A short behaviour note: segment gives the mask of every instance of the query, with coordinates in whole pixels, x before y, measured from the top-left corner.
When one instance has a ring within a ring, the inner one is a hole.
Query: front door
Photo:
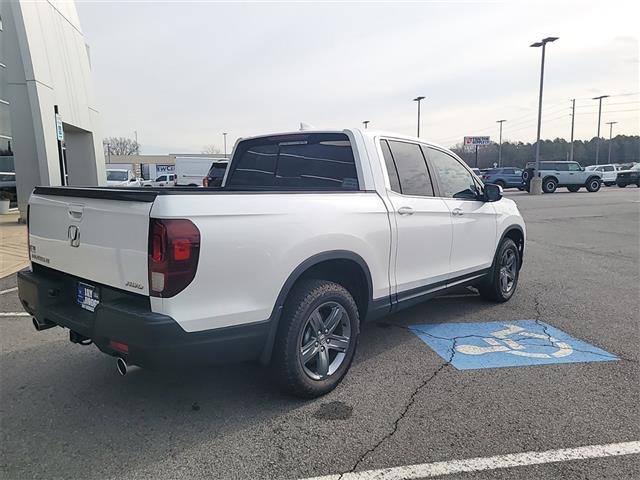
[[[481,271],[491,266],[495,252],[497,237],[497,217],[493,205],[479,199],[480,190],[469,170],[462,162],[444,151],[429,147],[427,155],[430,163],[437,177],[440,195],[446,204],[450,212],[452,220],[452,244],[450,256],[451,277],[454,279]]]

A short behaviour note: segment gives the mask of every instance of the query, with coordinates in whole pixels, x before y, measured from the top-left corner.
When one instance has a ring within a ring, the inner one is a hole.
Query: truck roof
[[[388,137],[415,142],[417,142],[438,148],[449,150],[449,148],[427,140],[413,136],[390,131],[358,128],[332,129],[317,129],[314,128],[301,130],[273,132],[238,138],[238,142],[258,138],[274,136],[279,136],[314,133],[350,133],[358,132],[363,136],[373,139],[377,137]]]

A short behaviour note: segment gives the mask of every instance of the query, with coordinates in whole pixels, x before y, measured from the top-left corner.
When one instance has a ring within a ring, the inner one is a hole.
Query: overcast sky
[[[461,142],[463,135],[498,135],[496,120],[505,118],[504,139],[534,141],[541,51],[528,45],[549,35],[561,38],[547,47],[542,138],[570,137],[570,98],[576,98],[576,139],[590,139],[597,134],[597,103],[590,98],[604,94],[613,95],[603,102],[602,136],[608,135],[607,121],[618,121],[613,133],[639,134],[640,123],[639,1],[597,1],[414,2],[364,3],[328,2],[232,3],[78,2],[78,11],[90,51],[103,136],[132,136],[137,129],[143,153],[200,152],[205,144],[222,145],[222,131],[229,132],[229,150],[236,137],[268,132],[297,129],[301,121],[320,127],[350,128],[370,119],[370,127],[415,135],[416,107],[413,97],[424,94],[422,136],[448,146]]]

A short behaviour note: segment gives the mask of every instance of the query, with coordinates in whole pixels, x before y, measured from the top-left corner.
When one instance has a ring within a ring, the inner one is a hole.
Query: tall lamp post
[[[610,97],[607,95],[600,95],[602,96],[592,98],[595,100],[599,100],[598,118],[597,133],[596,148],[595,163],[597,166],[599,162],[599,154],[600,138],[601,116],[602,99]]]
[[[371,122],[368,120],[366,120],[362,122],[364,126],[365,130],[366,129],[368,128],[368,124]]]
[[[417,113],[417,137],[420,137],[420,125],[421,105],[421,101],[427,98],[423,96],[419,96],[415,98],[414,97],[413,101],[416,101],[418,106]]]
[[[572,99],[572,104],[571,125],[571,132],[570,151],[570,155],[569,160],[573,162],[574,156],[574,136],[575,114],[575,99]]]
[[[226,142],[227,132],[223,132],[223,145],[224,155],[225,159],[227,155],[227,146]]]
[[[610,127],[609,145],[608,152],[608,163],[611,164],[612,143],[612,133],[613,125],[619,123],[615,121],[611,121],[613,122],[606,122]]]
[[[531,44],[530,47],[542,47],[541,71],[540,76],[539,101],[538,110],[537,135],[535,161],[535,169],[534,176],[530,182],[530,193],[534,195],[538,195],[542,193],[542,180],[540,177],[540,145],[541,123],[542,108],[543,88],[544,72],[545,58],[546,44],[556,40],[560,37],[545,37],[542,41]]]
[[[498,167],[502,167],[502,157],[501,153],[502,147],[502,137],[503,123],[507,121],[505,119],[501,119],[501,120],[496,121],[497,124],[498,122],[500,126],[499,133],[499,150],[498,155],[499,153],[498,160]]]

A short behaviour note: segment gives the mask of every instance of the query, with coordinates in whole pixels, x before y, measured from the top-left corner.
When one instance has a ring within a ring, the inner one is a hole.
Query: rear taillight
[[[27,208],[27,215],[26,222],[27,230],[27,234],[28,252],[29,260],[31,259],[31,255],[30,234],[29,232],[30,228],[30,206],[28,203]]]
[[[202,181],[202,183],[204,187],[208,187],[209,185],[209,180],[207,176],[205,176]]]
[[[148,263],[149,267],[149,275],[150,295],[163,298],[172,297],[186,288],[194,278],[198,262],[200,246],[200,233],[198,229],[189,219],[156,219],[152,218],[150,222]]]

